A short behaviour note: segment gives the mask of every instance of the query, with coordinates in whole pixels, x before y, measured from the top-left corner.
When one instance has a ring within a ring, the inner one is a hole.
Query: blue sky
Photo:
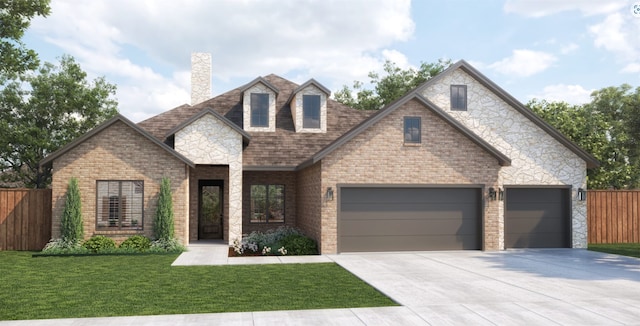
[[[274,73],[299,83],[314,78],[334,91],[355,80],[368,81],[368,71],[381,71],[384,60],[392,60],[405,69],[445,58],[455,61],[464,59],[523,103],[535,98],[584,104],[593,90],[628,83],[635,87],[640,86],[640,17],[633,14],[633,5],[640,5],[640,0],[493,0],[405,1],[393,0],[329,1],[274,0],[266,1],[200,1],[52,0],[52,13],[48,18],[36,18],[24,39],[27,46],[37,51],[42,60],[55,62],[63,53],[74,56],[91,78],[102,76],[118,86],[119,111],[134,121],[139,121],[190,101],[190,52],[211,52],[213,57],[213,95],[217,95],[264,75]]]

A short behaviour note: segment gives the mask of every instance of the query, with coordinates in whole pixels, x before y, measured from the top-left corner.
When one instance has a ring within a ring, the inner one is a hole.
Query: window
[[[458,110],[467,111],[467,85],[451,85],[451,110]]]
[[[127,229],[142,230],[143,222],[143,209],[144,187],[143,181],[97,181],[97,204],[96,225],[98,230],[114,230]]]
[[[251,127],[269,127],[269,94],[263,93],[251,93]]]
[[[280,223],[284,222],[284,214],[285,210],[284,201],[284,185],[251,185],[251,222],[256,223]]]
[[[404,143],[417,144],[421,143],[421,117],[404,117]]]
[[[321,125],[320,124],[320,104],[321,100],[320,95],[303,95],[303,128],[314,128],[319,129]]]

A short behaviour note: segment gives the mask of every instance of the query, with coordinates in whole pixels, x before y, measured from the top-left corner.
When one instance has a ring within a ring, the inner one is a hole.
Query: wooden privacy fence
[[[588,242],[596,244],[599,243],[640,243],[640,190],[590,190],[587,192],[588,226]]]
[[[0,189],[0,250],[41,250],[51,238],[51,207],[52,193],[50,189]]]

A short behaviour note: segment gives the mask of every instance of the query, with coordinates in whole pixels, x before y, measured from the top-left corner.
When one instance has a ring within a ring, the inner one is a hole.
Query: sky
[[[524,104],[534,98],[578,104],[587,103],[593,90],[624,84],[640,87],[640,0],[415,0],[308,0],[90,0],[51,0],[51,15],[45,18],[36,17],[22,40],[27,46],[39,53],[41,60],[56,63],[63,54],[72,55],[91,79],[102,76],[118,88],[116,96],[120,113],[136,123],[190,101],[190,58],[192,52],[207,52],[212,54],[212,97],[250,82],[257,77],[274,73],[299,84],[313,78],[334,92],[356,80],[367,83],[369,71],[381,72],[385,60],[391,60],[404,69],[444,59],[465,60]]]

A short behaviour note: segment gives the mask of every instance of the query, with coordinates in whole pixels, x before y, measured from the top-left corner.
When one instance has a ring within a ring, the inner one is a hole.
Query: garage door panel
[[[473,197],[478,189],[450,188],[343,188],[340,195],[343,202],[352,203],[374,203],[397,204],[424,203],[475,203]]]
[[[344,221],[351,220],[393,219],[439,219],[443,218],[454,219],[459,219],[465,216],[474,215],[476,210],[472,207],[462,207],[458,210],[452,211],[450,207],[446,209],[432,211],[422,210],[382,210],[375,207],[370,207],[371,211],[362,210],[352,211],[342,211],[341,219]]]
[[[442,235],[429,237],[419,236],[393,236],[375,237],[371,236],[367,237],[345,237],[341,238],[341,247],[348,248],[350,252],[357,252],[394,251],[419,250],[451,250],[451,248],[456,248],[462,250],[474,250],[478,249],[477,240],[477,236],[455,237],[448,235]]]
[[[341,187],[339,194],[340,206],[338,232],[339,251],[376,251],[481,249],[481,235],[480,188],[409,188]]]
[[[549,218],[540,220],[536,219],[509,219],[509,228],[515,231],[509,233],[517,233],[516,229],[517,230],[527,230],[526,234],[532,231],[536,233],[558,233],[564,229],[564,217],[560,216],[555,218],[549,219]]]
[[[446,219],[418,220],[409,220],[404,219],[400,220],[371,220],[367,222],[367,228],[362,228],[362,220],[354,221],[343,221],[341,224],[341,233],[353,236],[381,236],[424,235],[428,236],[437,235],[477,235],[477,222],[473,219],[456,220]],[[397,227],[400,223],[403,227]]]
[[[505,234],[505,244],[507,248],[549,248],[568,247],[570,243],[570,205],[569,201],[570,189],[566,188],[506,188]]]

